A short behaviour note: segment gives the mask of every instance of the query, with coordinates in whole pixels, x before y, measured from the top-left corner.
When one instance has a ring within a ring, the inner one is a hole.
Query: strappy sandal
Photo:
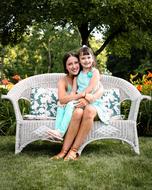
[[[68,153],[66,157],[65,156],[64,161],[74,160],[78,160],[79,156],[79,155],[76,150],[72,149],[68,152]]]
[[[53,160],[60,160],[64,158],[67,153],[67,151],[61,151],[61,152],[54,156],[49,159]]]

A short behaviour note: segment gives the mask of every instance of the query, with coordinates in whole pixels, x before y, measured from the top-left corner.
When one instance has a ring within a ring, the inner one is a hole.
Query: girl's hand
[[[75,106],[78,108],[80,108],[84,107],[90,103],[84,98],[82,98],[78,100],[78,104]]]

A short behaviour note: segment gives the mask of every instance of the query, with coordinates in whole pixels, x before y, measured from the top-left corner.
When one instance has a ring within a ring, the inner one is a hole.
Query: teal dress
[[[65,105],[59,105],[57,109],[56,119],[55,124],[55,130],[56,130],[60,133],[62,137],[64,136],[70,123],[72,116],[75,106],[76,101],[71,101],[69,102]],[[70,93],[72,89],[71,85],[68,84],[68,88],[67,93]]]
[[[55,129],[60,132],[61,136],[63,137],[66,132],[71,120],[73,112],[75,108],[75,105],[77,101],[70,101],[70,102],[63,106],[59,106],[57,110],[57,113],[55,125]],[[110,118],[108,113],[105,107],[102,106],[102,102],[101,98],[99,98],[94,101],[95,102],[90,103],[96,110],[99,117],[101,121],[105,124],[109,124],[109,122]],[[92,72],[85,73],[82,71],[81,71],[78,76],[77,79],[77,87],[78,85],[77,93],[83,92],[89,85],[90,81],[92,77]],[[100,86],[100,81],[92,92],[92,95]],[[69,86],[68,93],[70,93],[71,86]]]
[[[99,119],[105,124],[109,124],[110,116],[108,113],[107,108],[104,107],[106,106],[102,106],[102,101],[100,97],[93,102],[89,104],[91,105],[96,109]],[[85,73],[82,71],[81,71],[78,76],[77,79],[78,93],[83,92],[89,85],[90,81],[92,77],[92,76],[91,72]],[[92,92],[93,95],[95,91],[99,88],[100,88],[100,80],[99,83]]]

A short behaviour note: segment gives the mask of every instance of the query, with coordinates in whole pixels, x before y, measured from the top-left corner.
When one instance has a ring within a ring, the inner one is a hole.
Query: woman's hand
[[[85,96],[85,98],[89,103],[90,101],[90,103],[94,101],[94,96],[92,94],[88,94],[88,92]]]
[[[80,97],[80,98],[84,98],[86,94],[85,91],[83,92],[78,93]]]
[[[78,108],[80,108],[84,107],[90,103],[84,98],[82,98],[78,100],[78,104],[75,106]]]

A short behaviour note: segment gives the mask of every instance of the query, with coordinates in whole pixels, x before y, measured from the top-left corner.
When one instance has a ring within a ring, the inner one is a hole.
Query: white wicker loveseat
[[[104,139],[117,139],[128,143],[138,155],[139,153],[139,145],[136,124],[139,107],[141,100],[145,98],[150,99],[150,97],[141,95],[139,91],[130,83],[123,79],[111,76],[105,75],[101,75],[101,81],[105,89],[116,88],[120,89],[120,98],[121,102],[127,99],[131,100],[131,105],[128,118],[127,120],[120,119],[110,120],[110,124],[113,128],[105,127],[101,127],[101,121],[95,121],[91,131],[90,132],[84,142],[81,146],[79,150],[79,155],[87,144],[95,140]],[[18,83],[9,91],[7,95],[2,95],[2,99],[7,99],[11,101],[13,105],[15,113],[16,119],[16,136],[15,153],[21,152],[24,147],[30,143],[39,140],[47,140],[52,141],[44,137],[39,137],[35,136],[32,132],[33,131],[41,126],[46,126],[52,129],[54,128],[54,120],[50,119],[42,120],[32,120],[24,119],[19,108],[19,104],[18,103],[19,99],[26,99],[30,101],[30,97],[31,89],[34,87],[53,88],[57,88],[57,83],[60,78],[65,74],[62,73],[54,73],[50,74],[42,74],[33,76],[22,80]],[[111,130],[116,129],[113,131]]]

